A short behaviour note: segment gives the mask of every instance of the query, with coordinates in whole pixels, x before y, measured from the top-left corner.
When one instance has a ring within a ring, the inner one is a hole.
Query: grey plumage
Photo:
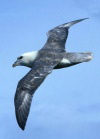
[[[70,26],[79,22],[86,19],[81,19],[79,20],[73,21],[69,23],[64,24],[56,27],[48,32],[48,37],[47,41],[42,49],[40,50],[39,51],[38,55],[35,60],[33,64],[32,68],[19,82],[17,87],[14,101],[15,105],[16,118],[18,123],[20,127],[24,130],[29,112],[30,111],[30,107],[32,99],[33,96],[36,90],[41,84],[47,76],[47,75],[51,73],[54,68],[58,65],[66,54],[65,49],[65,44],[68,34],[68,30]]]
[[[85,62],[87,62],[91,60],[92,58],[92,53],[88,52],[80,52],[82,53],[74,52],[66,52],[66,53],[60,63],[57,63],[59,64],[55,67],[53,68],[56,69],[54,68],[58,69],[72,66],[78,64]],[[27,67],[32,68],[34,64],[34,62],[39,52],[40,51],[33,51],[25,53],[18,57],[16,61],[14,62],[12,66],[14,67],[19,66],[23,66]]]
[[[53,69],[59,69],[68,67],[79,64],[81,63],[90,61],[92,58],[92,53],[90,52],[83,52],[85,53],[81,52],[83,53],[71,52],[67,52],[64,57],[64,59],[67,59],[69,61],[65,63],[63,62],[58,63],[58,65]]]

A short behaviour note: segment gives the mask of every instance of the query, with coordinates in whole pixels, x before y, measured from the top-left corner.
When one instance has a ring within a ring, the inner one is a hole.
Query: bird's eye
[[[24,57],[22,56],[21,56],[16,59],[22,59]]]

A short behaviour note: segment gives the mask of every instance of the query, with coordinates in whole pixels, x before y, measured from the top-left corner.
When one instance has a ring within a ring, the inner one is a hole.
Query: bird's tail
[[[68,67],[78,64],[85,62],[87,62],[91,60],[92,60],[93,56],[91,52],[85,52],[81,53],[73,52],[67,52],[64,57],[63,60],[53,69],[59,69]]]
[[[84,20],[88,19],[90,18],[84,18],[82,19],[81,19],[73,21],[63,24],[58,27],[61,27],[70,28],[71,26]]]

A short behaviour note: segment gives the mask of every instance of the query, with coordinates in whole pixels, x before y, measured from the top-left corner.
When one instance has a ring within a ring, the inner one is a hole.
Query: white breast
[[[63,58],[61,62],[63,64],[69,64],[71,62],[67,59]]]

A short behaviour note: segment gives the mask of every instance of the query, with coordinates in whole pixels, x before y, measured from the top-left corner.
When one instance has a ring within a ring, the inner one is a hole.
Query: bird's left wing
[[[53,48],[55,44],[55,48],[58,49],[65,49],[65,44],[68,36],[68,32],[69,28],[75,24],[76,24],[89,18],[84,18],[82,19],[81,19],[69,22],[58,26],[48,31],[47,35],[48,37],[46,45],[43,47],[47,48],[50,47],[51,49],[51,47],[50,43],[54,43],[54,45],[52,45]]]
[[[30,70],[26,76],[22,77],[24,78],[20,80],[18,84],[15,96],[14,103],[15,101],[15,106],[16,118],[18,123],[20,127],[24,130],[26,123],[27,119],[30,109],[30,107],[33,95],[36,90],[44,80],[48,74],[52,72],[53,68],[58,64],[61,59],[62,59],[63,55],[62,56],[58,55],[60,56],[57,55],[57,58],[55,55],[55,59],[51,56],[52,57],[48,57],[44,59],[45,58],[40,57],[40,60],[38,57],[34,64],[34,67]]]

